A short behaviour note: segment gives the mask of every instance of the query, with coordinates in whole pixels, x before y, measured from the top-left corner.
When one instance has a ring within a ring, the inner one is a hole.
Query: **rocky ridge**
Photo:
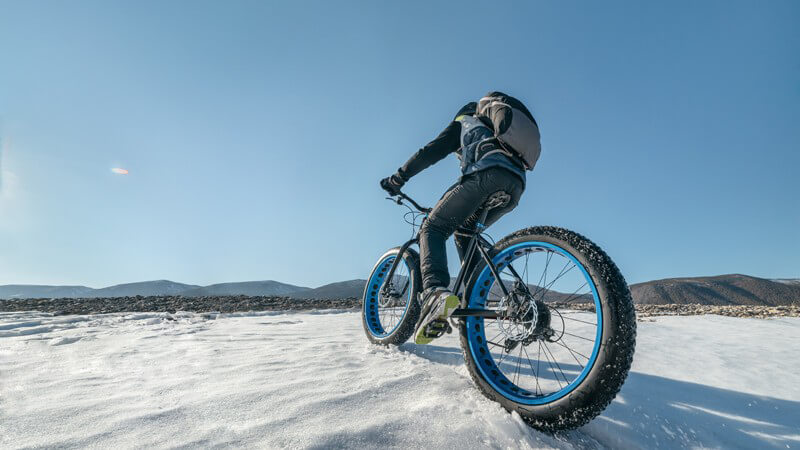
[[[298,299],[282,296],[216,296],[194,297],[170,296],[149,296],[92,298],[28,299],[0,300],[0,312],[13,311],[38,311],[52,313],[56,315],[117,313],[124,312],[168,312],[173,313],[178,311],[205,312],[289,311],[298,310],[337,309],[355,309],[360,307],[362,301],[357,298],[325,299]],[[638,318],[669,315],[695,315],[712,314],[736,317],[762,318],[777,317],[800,317],[800,304],[770,306],[754,305],[705,305],[699,304],[635,305]],[[589,303],[572,303],[568,304],[551,303],[557,307],[593,311],[595,307]]]
[[[704,315],[709,314],[733,317],[748,318],[793,317],[800,317],[800,304],[772,306],[756,305],[715,305],[693,304],[662,304],[658,305],[644,304],[635,304],[637,319],[657,316],[678,315],[682,316],[693,315]],[[586,303],[571,303],[567,304],[553,304],[557,307],[586,311],[594,311],[594,305]]]
[[[355,298],[341,299],[295,299],[283,296],[253,296],[237,295],[235,296],[206,296],[200,297],[160,296],[110,297],[90,298],[28,299],[0,300],[0,311],[35,311],[50,312],[57,315],[78,314],[96,314],[126,312],[174,312],[178,311],[199,312],[223,312],[299,310],[324,309],[351,309],[360,305],[360,300]]]

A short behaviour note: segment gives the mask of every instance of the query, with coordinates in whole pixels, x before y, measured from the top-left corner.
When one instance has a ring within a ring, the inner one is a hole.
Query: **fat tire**
[[[631,366],[635,349],[636,327],[635,311],[629,288],[622,274],[608,255],[598,246],[582,235],[560,227],[540,226],[520,230],[501,239],[489,252],[492,257],[511,245],[528,241],[542,241],[557,245],[575,256],[584,266],[596,285],[604,318],[600,349],[594,365],[582,383],[563,397],[546,404],[538,405],[526,405],[508,399],[493,389],[483,377],[472,357],[467,336],[466,322],[462,320],[460,337],[462,350],[469,373],[481,392],[490,399],[498,402],[509,412],[515,411],[531,426],[542,431],[557,431],[577,428],[589,422],[601,413],[615,397],[623,385]],[[461,305],[466,306],[476,279],[485,266],[485,262],[481,262],[473,271]]]
[[[411,248],[407,248],[403,255],[403,260],[407,263],[411,280],[411,295],[409,301],[408,309],[398,325],[392,333],[384,337],[376,337],[370,331],[367,322],[365,305],[369,291],[369,281],[374,273],[388,256],[399,254],[400,247],[395,247],[384,253],[378,260],[370,273],[362,297],[361,312],[362,326],[367,337],[372,344],[385,345],[394,345],[398,346],[404,343],[413,335],[420,313],[420,304],[418,300],[421,283],[419,256],[417,252]]]

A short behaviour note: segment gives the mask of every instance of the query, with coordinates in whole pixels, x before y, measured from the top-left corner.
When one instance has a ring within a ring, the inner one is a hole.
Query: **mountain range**
[[[775,306],[793,304],[800,304],[800,280],[772,280],[737,274],[709,277],[674,278],[635,284],[630,286],[635,302],[639,304],[682,304],[697,303],[709,305],[754,305]]]
[[[261,296],[283,296],[304,299],[324,299],[361,297],[366,280],[357,279],[333,283],[314,288],[293,285],[272,280],[225,283],[202,286],[179,283],[167,280],[158,280],[123,284],[97,289],[84,286],[10,285],[0,285],[0,299],[29,298],[78,298],[181,295],[187,297],[238,295]],[[695,303],[711,305],[733,305],[738,304],[775,306],[779,305],[800,304],[800,279],[779,279],[773,280],[736,274],[707,277],[673,278],[637,283],[630,286],[635,304],[680,304]],[[552,292],[547,296],[553,300],[560,300],[565,294]],[[582,298],[576,301],[586,301]]]

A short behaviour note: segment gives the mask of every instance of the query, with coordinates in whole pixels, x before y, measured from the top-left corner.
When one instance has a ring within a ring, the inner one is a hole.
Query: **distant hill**
[[[362,296],[366,280],[356,279],[328,284],[315,288],[302,287],[271,280],[214,284],[209,286],[190,285],[166,280],[160,280],[116,285],[100,289],[94,289],[84,286],[8,285],[0,286],[0,298],[10,299],[19,298],[71,298],[180,295],[191,297],[235,295],[266,296],[283,296],[302,299],[327,299],[358,298]],[[650,281],[631,285],[634,302],[638,304],[683,304],[696,303],[708,305],[763,305],[770,306],[800,304],[800,279],[771,280],[736,274],[710,277],[676,278]],[[579,302],[592,301],[588,295],[576,296],[549,290],[545,295],[545,301],[564,301]],[[539,290],[535,285],[529,285],[532,291]]]
[[[292,285],[271,280],[263,281],[236,282],[228,283],[221,283],[187,290],[179,294],[189,297],[236,295],[265,296],[287,296],[310,291],[311,288]]]
[[[201,286],[180,283],[167,280],[156,280],[132,283],[121,284],[99,289],[93,289],[86,294],[79,297],[115,297],[134,296],[138,295],[147,296],[177,295],[189,289],[197,288]]]
[[[681,304],[696,303],[710,305],[765,305],[770,306],[796,304],[800,304],[800,284],[780,282],[738,274],[707,277],[677,278],[658,280],[630,285],[635,304]]]
[[[65,297],[69,298],[82,297],[94,290],[94,289],[84,286],[63,286],[41,285],[4,285],[0,286],[0,298],[8,299],[19,298],[48,298]]]
[[[8,299],[19,298],[83,298],[106,297],[118,297],[142,295],[176,295],[182,292],[199,286],[174,282],[167,280],[157,280],[115,285],[99,289],[95,289],[85,286],[60,286],[38,285],[0,285],[0,298]]]
[[[736,274],[709,277],[677,278],[657,280],[634,284],[630,288],[635,304],[692,304],[715,305],[749,305],[772,306],[800,304],[800,280],[791,279],[771,280]],[[546,302],[569,302],[573,303],[592,302],[590,294],[572,295],[550,290],[545,292],[543,297]],[[530,292],[541,292],[540,288],[535,285],[529,285]],[[492,289],[495,296],[503,296],[495,284]]]
[[[328,284],[317,288],[299,292],[290,293],[289,296],[296,298],[311,299],[309,298],[322,299],[347,298],[353,297],[360,298],[363,294],[366,280],[360,279],[352,280]]]

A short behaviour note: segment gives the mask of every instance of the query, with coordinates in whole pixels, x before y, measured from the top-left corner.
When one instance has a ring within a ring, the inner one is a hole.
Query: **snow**
[[[0,448],[44,446],[121,448],[140,447],[210,446],[320,448],[335,447],[478,448],[800,448],[800,318],[762,320],[711,316],[660,317],[640,323],[634,368],[620,395],[600,417],[578,430],[554,435],[538,432],[481,395],[469,378],[454,334],[426,347],[407,344],[397,349],[368,345],[357,312],[213,314],[155,313],[61,316],[29,312],[0,314]]]

